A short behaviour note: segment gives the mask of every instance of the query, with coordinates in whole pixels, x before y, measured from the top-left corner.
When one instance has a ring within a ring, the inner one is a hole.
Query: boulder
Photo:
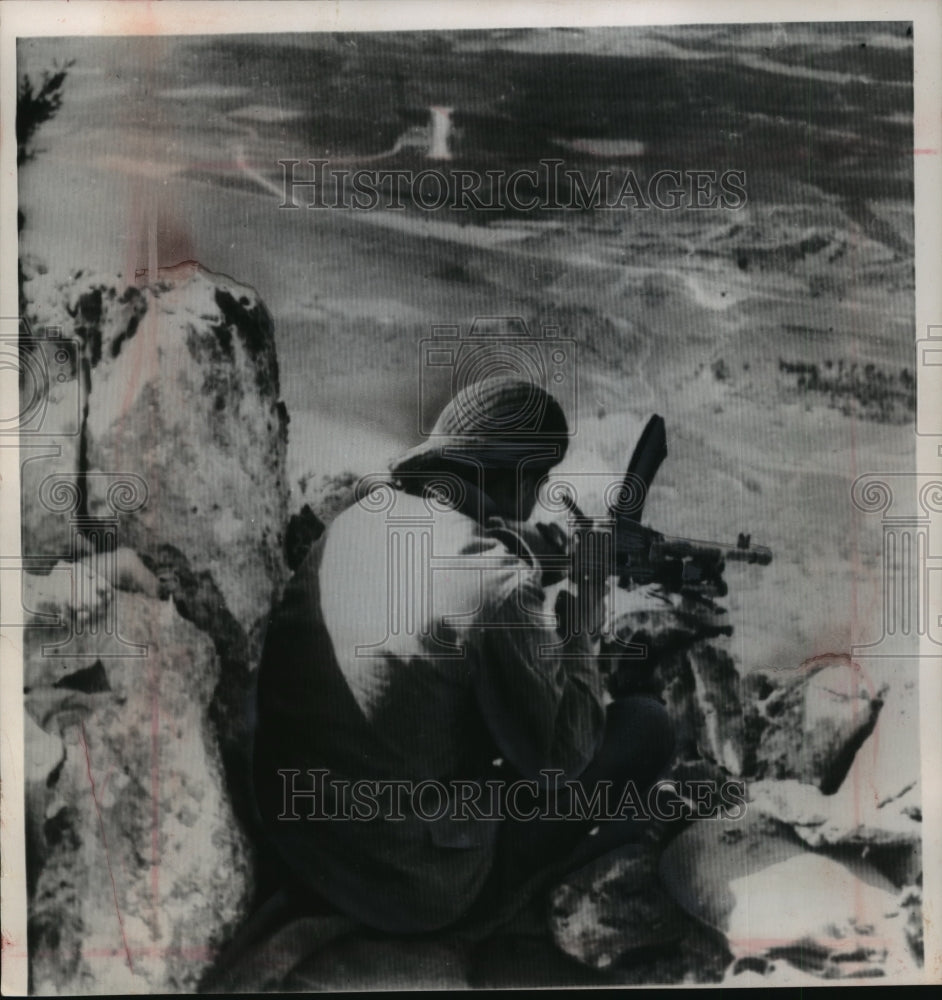
[[[24,460],[23,550],[52,564],[118,546],[135,551],[180,612],[212,637],[223,668],[212,707],[232,793],[241,794],[235,771],[244,766],[246,700],[264,622],[288,575],[284,552],[288,492],[285,479],[287,413],[279,398],[279,376],[271,317],[254,290],[189,263],[161,272],[150,284],[127,285],[113,276],[80,273],[57,285],[47,274],[26,283],[34,318],[60,330],[74,356],[74,378],[60,383],[47,378],[50,414],[79,399],[79,425],[68,446]],[[43,340],[39,350],[54,350]]]
[[[145,651],[145,656],[96,656],[98,637],[92,629],[76,637],[73,621],[57,631],[73,631],[72,656],[44,657],[36,643],[26,650],[28,732],[34,732],[26,751],[42,745],[50,773],[34,789],[28,834],[36,874],[28,910],[32,991],[39,994],[192,991],[220,947],[241,920],[253,889],[249,846],[227,798],[221,758],[208,712],[221,669],[210,638],[178,614],[172,602],[123,592],[121,624],[124,638]],[[65,751],[60,760],[54,750],[61,739]]]
[[[208,574],[230,614],[248,629],[267,612],[286,577],[281,538],[287,519],[287,492],[284,480],[287,416],[279,400],[279,377],[271,317],[255,291],[196,267],[191,272],[138,289],[92,288],[79,297],[77,310],[85,319],[82,335],[90,355],[90,390],[85,435],[88,515],[113,517],[113,474],[129,473],[143,478],[146,494],[139,509],[121,514],[121,542],[158,564],[160,545],[171,545],[188,559],[194,574]]]
[[[291,515],[285,533],[285,560],[292,572],[299,567],[313,544],[337,516],[356,502],[357,486],[362,478],[349,470],[339,474],[323,474],[318,481],[312,473],[299,478],[298,484],[301,494],[306,498],[298,512]]]
[[[792,779],[814,785],[825,794],[833,794],[841,786],[860,748],[874,730],[887,689],[869,682],[859,665],[844,654],[816,658],[803,664],[795,674],[782,681],[764,674],[751,677],[746,731],[749,735],[746,751],[747,771],[759,778]]]
[[[119,277],[80,273],[59,284],[47,276],[26,285],[34,320],[29,352],[36,378],[25,383],[24,394],[33,393],[30,453],[24,454],[23,550],[55,559],[72,556],[76,518],[121,518],[121,542],[146,557],[163,544],[171,544],[193,562],[193,571],[210,573],[231,613],[249,629],[263,615],[287,576],[281,547],[288,499],[284,468],[288,417],[279,397],[279,376],[271,316],[254,290],[193,264],[161,272],[152,284],[126,285]],[[72,481],[71,495],[39,486],[51,476]]]
[[[723,767],[732,775],[742,774],[743,713],[740,692],[740,676],[731,654],[716,641],[692,647],[687,654],[680,678],[687,676],[692,677],[695,694],[695,708],[693,718],[698,736],[697,746],[701,755]]]
[[[748,786],[750,806],[786,824],[799,838],[812,847],[876,847],[905,846],[919,853],[922,834],[919,784],[913,783],[898,798],[876,801],[869,797],[859,797],[853,786],[848,785],[832,796],[826,796],[817,787],[790,779],[782,781],[759,781]]]
[[[749,785],[750,807],[779,818],[812,848],[863,854],[899,888],[917,882],[922,872],[922,808],[919,735],[918,659],[905,664],[895,661],[865,665],[852,672],[843,665],[823,670],[811,678],[804,700],[814,703],[814,710],[804,713],[806,721],[810,716],[812,734],[825,719],[824,733],[809,742],[824,748],[828,732],[836,740],[831,744],[834,761],[845,762],[852,747],[857,750],[837,789],[825,795],[825,787],[793,779],[755,781]],[[836,685],[855,685],[868,696],[855,699]],[[869,718],[877,699],[870,694],[874,691],[882,705],[871,727]],[[853,714],[847,715],[848,702],[851,709],[862,704],[856,725]],[[857,749],[863,721],[867,735]],[[848,741],[835,738],[843,731]]]
[[[33,568],[47,568],[58,560],[73,557],[75,541],[69,518],[44,506],[42,484],[55,474],[79,469],[87,383],[83,372],[81,343],[68,329],[68,315],[59,316],[47,326],[33,326],[21,329],[19,360],[21,370],[19,415],[22,433],[20,438],[21,510],[21,538],[23,555],[29,559]]]
[[[65,745],[60,737],[41,728],[29,713],[24,714],[24,783],[25,831],[28,838],[26,849],[27,873],[27,891],[30,895],[34,889],[38,872],[42,869],[46,859],[46,844],[43,828],[48,797],[47,784],[51,776],[65,761]]]
[[[303,495],[312,512],[326,528],[337,516],[356,502],[356,487],[362,477],[349,470],[337,474],[323,474],[316,481],[313,475],[304,477],[301,484]]]
[[[656,859],[651,851],[627,847],[610,852],[570,876],[555,888],[550,899],[550,926],[553,938],[560,949],[581,963],[596,969],[604,969],[633,952],[661,948],[675,944],[685,935],[688,922],[684,914],[660,885],[656,868]]]
[[[893,885],[871,866],[860,860],[842,862],[810,851],[780,823],[754,810],[739,821],[721,820],[694,823],[666,847],[659,864],[660,877],[675,899],[688,913],[724,934],[733,960],[730,971],[756,970],[776,984],[802,983],[815,979],[854,978],[908,978],[918,969],[907,938],[905,907]]]
[[[283,546],[288,497],[284,469],[288,418],[280,396],[272,320],[254,290],[188,264],[131,287],[113,276],[77,275],[58,285],[46,276],[26,284],[34,318],[59,327],[72,346],[70,371],[45,383],[46,412],[59,418],[79,391],[72,447],[59,447],[50,437],[24,465],[23,550],[34,559],[24,577],[25,683],[32,722],[27,728],[30,771],[45,771],[60,740],[65,753],[46,779],[31,780],[29,845],[31,978],[35,992],[153,992],[193,990],[217,951],[244,917],[252,890],[254,855],[245,833],[249,819],[246,776],[247,698],[263,626],[287,576]],[[33,347],[51,368],[52,339]]]
[[[21,423],[23,431],[21,454],[22,537],[24,550],[39,566],[86,551],[83,540],[75,531],[75,514],[85,512],[85,500],[77,501],[84,487],[79,477],[87,467],[84,451],[93,368],[101,362],[102,326],[119,329],[126,337],[133,334],[147,308],[146,296],[135,286],[126,287],[119,277],[79,271],[62,281],[44,268],[32,264],[26,269],[24,327],[21,336],[21,365],[25,376],[21,381]],[[65,486],[49,489],[52,481],[72,476],[71,493],[75,494],[76,504],[58,502],[72,499]]]

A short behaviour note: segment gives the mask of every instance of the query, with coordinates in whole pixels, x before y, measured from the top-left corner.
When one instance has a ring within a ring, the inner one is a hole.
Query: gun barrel
[[[772,551],[765,546],[748,544],[732,544],[662,535],[653,529],[630,521],[614,521],[617,558],[642,559],[667,557],[677,559],[691,558],[707,562],[718,562],[722,560],[768,565],[772,560]]]
[[[743,562],[767,566],[772,560],[772,551],[765,546],[740,543],[736,545],[688,538],[665,536],[649,528],[630,522],[618,522],[615,527],[617,557],[621,560],[627,559],[632,562],[663,559],[690,559],[704,563],[719,563],[723,561]]]
[[[661,554],[677,558],[692,558],[707,561],[727,561],[753,563],[767,566],[772,560],[772,551],[765,546],[741,545],[730,545],[707,541],[669,537],[665,537],[656,544]]]
[[[772,560],[772,554],[771,550],[763,546],[750,546],[747,548],[735,547],[727,549],[723,557],[728,561],[736,561],[756,564],[765,566],[770,564]]]

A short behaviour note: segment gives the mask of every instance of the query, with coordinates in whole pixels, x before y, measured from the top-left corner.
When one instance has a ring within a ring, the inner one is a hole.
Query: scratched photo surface
[[[930,634],[926,521],[940,495],[917,490],[913,152],[913,31],[907,22],[151,37],[20,38],[17,45],[20,290],[20,386],[29,990],[36,994],[672,984],[779,985],[922,977],[919,636]],[[448,494],[424,495],[433,459],[510,428],[540,447],[556,410],[565,414],[530,510],[494,529]],[[613,553],[601,623],[579,593],[592,516],[598,552]],[[481,621],[493,576],[535,605],[519,621]],[[645,466],[639,438],[664,426],[667,459]],[[528,780],[513,810],[477,793]],[[594,813],[566,782],[600,774]]]

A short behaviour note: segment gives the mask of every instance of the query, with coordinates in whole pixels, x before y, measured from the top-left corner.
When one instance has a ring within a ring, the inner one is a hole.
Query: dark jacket
[[[254,750],[254,775],[258,808],[274,844],[297,875],[341,909],[372,926],[389,931],[419,931],[448,925],[464,913],[478,894],[493,864],[499,819],[438,818],[416,815],[406,794],[401,819],[387,796],[376,819],[349,819],[351,805],[330,792],[342,781],[439,781],[447,787],[456,779],[480,780],[500,756],[518,776],[535,777],[541,769],[561,769],[568,777],[579,774],[596,751],[605,724],[601,685],[592,659],[562,658],[554,615],[547,612],[538,566],[524,544],[516,542],[499,520],[480,521],[456,510],[435,508],[420,497],[396,490],[391,508],[380,510],[365,500],[344,512],[317,543],[291,582],[268,630],[259,677],[258,724]],[[319,799],[296,797],[286,810],[287,771],[297,790],[316,787],[308,769],[321,770]],[[312,810],[341,818],[307,818]]]

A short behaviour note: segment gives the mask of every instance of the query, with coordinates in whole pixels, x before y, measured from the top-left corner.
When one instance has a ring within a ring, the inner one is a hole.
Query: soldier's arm
[[[481,712],[501,754],[513,768],[526,778],[541,779],[541,771],[561,769],[567,778],[578,776],[596,753],[605,724],[602,683],[597,668],[593,641],[587,636],[569,639],[564,655],[558,630],[546,621],[545,596],[536,572],[519,572],[520,580],[490,603],[486,626],[481,631],[475,678],[475,689]]]

